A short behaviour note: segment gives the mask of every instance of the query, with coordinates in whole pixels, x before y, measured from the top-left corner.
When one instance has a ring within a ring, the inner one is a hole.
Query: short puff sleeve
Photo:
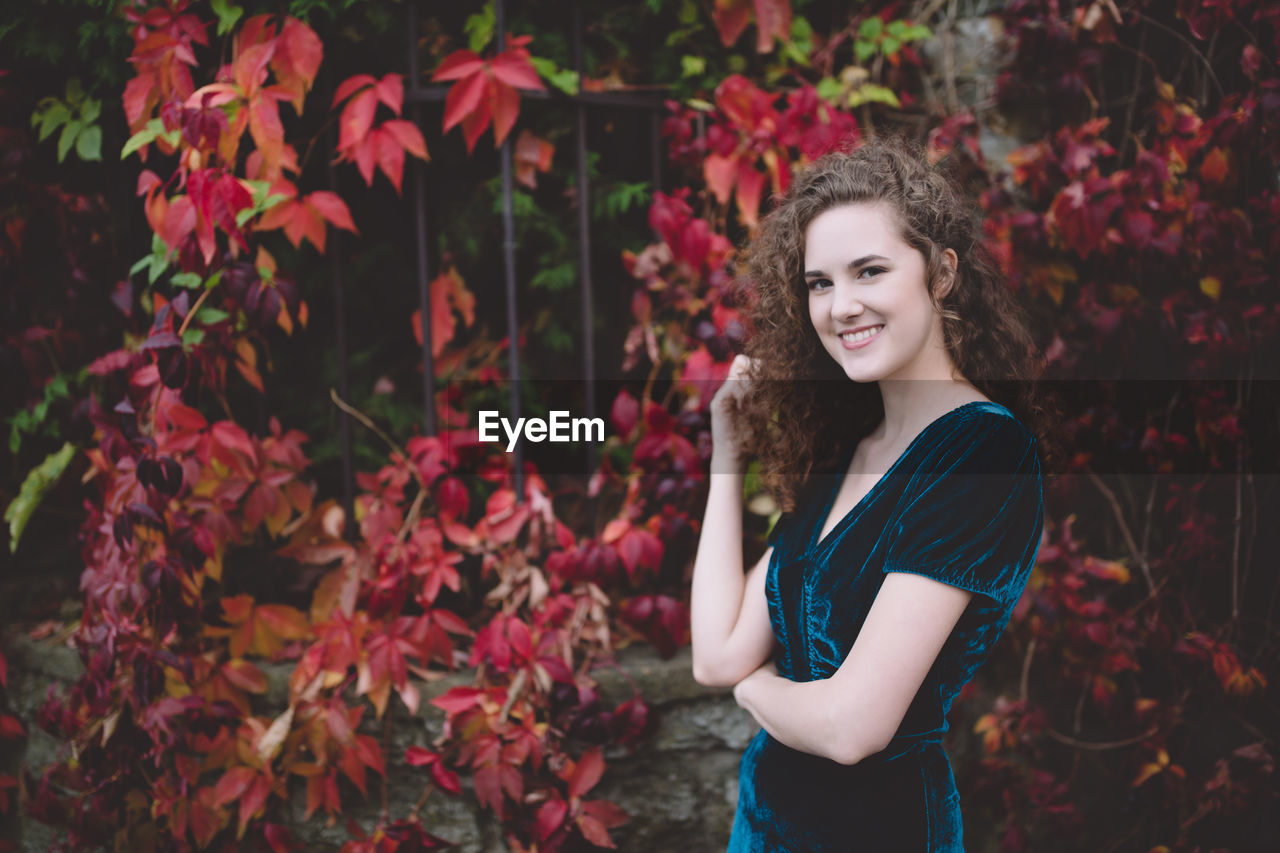
[[[1012,415],[979,407],[949,419],[930,445],[928,453],[907,484],[899,512],[889,528],[890,537],[883,570],[915,573],[989,597],[1002,607],[1012,608],[1023,589],[1038,550],[1043,524],[1042,480],[1034,435]]]

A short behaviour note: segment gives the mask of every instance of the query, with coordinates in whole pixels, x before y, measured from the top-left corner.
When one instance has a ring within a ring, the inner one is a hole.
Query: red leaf
[[[236,60],[232,71],[234,82],[240,89],[246,99],[254,100],[259,88],[267,77],[267,65],[275,49],[275,39],[252,45],[242,50]]]
[[[624,390],[618,394],[611,408],[610,417],[612,424],[620,436],[625,437],[629,436],[639,419],[639,402],[628,392]]]
[[[278,171],[284,155],[284,131],[279,115],[278,103],[270,97],[260,96],[251,103],[249,117],[249,130],[253,139],[263,156],[268,173],[274,173]]]
[[[704,162],[704,179],[720,204],[727,204],[730,198],[734,183],[738,175],[738,155],[724,156],[714,153],[708,154]]]
[[[536,189],[536,171],[547,172],[550,168],[554,147],[551,143],[534,135],[525,128],[519,136],[515,145],[514,158],[516,166],[516,180],[531,189]]]
[[[290,17],[285,20],[277,41],[277,48],[272,60],[271,65],[280,83],[295,92],[292,102],[296,112],[301,114],[305,94],[311,87],[323,58],[323,43],[312,29],[300,20]]]
[[[712,16],[721,38],[722,45],[727,48],[734,44],[746,28],[750,17],[750,0],[715,0]]]
[[[233,767],[222,776],[214,788],[213,803],[215,807],[224,805],[240,797],[248,788],[253,781],[256,773],[251,767]]]
[[[790,41],[791,17],[790,0],[754,0],[758,33],[757,53],[766,53],[772,49],[774,39],[781,41]]]
[[[452,518],[465,518],[469,510],[469,494],[463,482],[456,477],[448,477],[440,482],[436,488],[436,502],[441,516]]]
[[[16,739],[25,736],[25,731],[21,723],[16,716],[8,715],[0,715],[0,739]]]
[[[567,812],[567,804],[562,800],[556,798],[547,800],[539,809],[536,815],[534,829],[536,838],[540,841],[545,841],[554,832],[562,826]]]
[[[392,183],[399,196],[401,190],[404,160],[404,150],[393,135],[380,127],[371,134],[379,167]]]
[[[518,47],[514,47],[494,57],[490,66],[493,76],[501,83],[512,87],[533,90],[545,90],[544,86],[536,71],[530,62],[528,51]]]
[[[341,127],[338,148],[347,153],[364,141],[372,126],[377,104],[377,92],[373,89],[368,89],[357,95],[344,107],[340,122]]]
[[[411,746],[406,750],[405,759],[406,763],[412,766],[427,766],[439,762],[440,758],[439,754],[418,746]]]
[[[375,85],[379,100],[391,109],[397,115],[401,115],[404,93],[404,89],[401,75],[393,73],[388,73],[379,81]]]
[[[577,824],[585,839],[593,845],[599,847],[612,849],[616,848],[603,824],[590,815],[582,814],[577,819]]]
[[[461,794],[461,785],[458,775],[447,767],[441,761],[430,766],[430,771],[433,779],[440,788],[450,794],[457,795]]]
[[[495,764],[479,767],[475,772],[473,778],[473,783],[475,794],[481,805],[490,808],[501,821],[505,818],[504,803],[499,768]]]
[[[7,663],[2,653],[0,653],[0,686],[7,687]]]
[[[743,224],[748,227],[754,227],[758,220],[758,213],[765,186],[766,176],[745,162],[741,162],[738,175],[736,199],[739,215]]]
[[[514,88],[504,85],[497,85],[493,87],[491,98],[495,140],[495,145],[500,145],[507,136],[517,120],[519,112],[519,97],[517,92]]]
[[[661,562],[663,551],[662,543],[654,534],[643,528],[632,527],[620,539],[616,549],[633,582],[638,569],[657,570]]]
[[[492,117],[492,97],[485,97],[473,112],[466,115],[462,120],[462,129],[469,154],[473,149],[483,131],[488,127]]]
[[[443,130],[447,132],[469,116],[474,116],[482,106],[487,111],[486,97],[491,84],[487,77],[481,72],[457,82],[449,91],[446,97]]]
[[[598,783],[604,771],[603,753],[599,747],[594,747],[586,751],[576,765],[568,786],[568,795],[571,799],[580,798]]]
[[[394,119],[383,122],[382,129],[391,135],[406,152],[424,161],[429,159],[423,136],[417,126],[409,121],[398,119]]]
[[[604,826],[611,828],[623,825],[629,820],[629,815],[621,808],[608,800],[593,800],[582,804],[583,811],[600,821]]]
[[[346,203],[335,193],[328,191],[317,191],[309,194],[305,199],[305,203],[313,208],[326,220],[334,226],[354,233],[358,233]]]
[[[270,793],[271,787],[271,781],[265,776],[257,776],[244,795],[240,800],[238,813],[240,823],[239,832],[242,836],[246,824],[262,810]]]
[[[458,80],[482,71],[484,67],[484,61],[476,54],[469,50],[461,49],[452,53],[444,59],[433,74],[431,79],[435,82],[449,80]]]
[[[359,74],[351,77],[341,83],[336,90],[331,105],[331,110],[352,94],[360,89],[377,83],[377,79],[368,74]]]
[[[474,706],[486,692],[483,688],[456,687],[451,689],[444,695],[431,700],[431,704],[451,714],[459,713]]]

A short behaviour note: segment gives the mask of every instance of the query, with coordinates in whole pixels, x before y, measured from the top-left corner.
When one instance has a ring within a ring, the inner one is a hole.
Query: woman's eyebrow
[[[854,270],[876,260],[885,261],[891,260],[887,257],[876,255],[868,255],[851,261],[846,267],[850,270]],[[804,273],[805,278],[819,277],[826,274],[818,270],[811,270]]]

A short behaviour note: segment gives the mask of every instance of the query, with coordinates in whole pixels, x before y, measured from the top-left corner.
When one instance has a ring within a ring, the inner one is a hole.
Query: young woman
[[[980,222],[949,180],[928,164],[918,147],[904,141],[872,141],[849,153],[827,155],[796,178],[748,250],[747,273],[755,288],[751,337],[712,404],[713,473],[692,583],[693,668],[699,683],[728,687],[762,727],[743,755],[730,851],[963,851],[959,794],[941,742],[950,705],[1001,635],[1035,560],[1043,523],[1040,440],[1049,416],[1031,381],[1040,362],[1006,284],[980,244]],[[759,458],[762,479],[784,508],[762,560],[743,576],[742,472],[751,457]]]

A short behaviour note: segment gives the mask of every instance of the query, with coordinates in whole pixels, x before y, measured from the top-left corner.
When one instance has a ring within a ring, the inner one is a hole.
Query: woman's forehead
[[[862,202],[828,208],[811,221],[805,231],[805,251],[806,267],[812,266],[811,262],[824,260],[835,261],[875,254],[892,257],[912,248],[902,240],[895,211],[890,205],[879,202],[872,203]]]

